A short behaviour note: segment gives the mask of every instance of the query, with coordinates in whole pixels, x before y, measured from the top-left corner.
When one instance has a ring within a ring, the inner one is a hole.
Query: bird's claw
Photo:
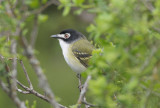
[[[81,93],[82,88],[83,90],[83,85],[79,85],[78,87]]]

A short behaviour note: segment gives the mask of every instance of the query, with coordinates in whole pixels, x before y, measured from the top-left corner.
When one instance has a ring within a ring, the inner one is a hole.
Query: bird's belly
[[[86,69],[87,68],[83,66],[79,61],[79,60],[72,55],[68,56],[69,55],[65,56],[64,55],[65,60],[69,66],[70,66],[72,70],[78,73],[84,72]]]
[[[84,72],[86,69],[87,68],[83,66],[79,61],[73,54],[71,50],[70,44],[68,44],[61,40],[59,40],[61,48],[62,48],[63,55],[65,59],[65,60],[69,66],[70,66],[72,70],[78,73]]]

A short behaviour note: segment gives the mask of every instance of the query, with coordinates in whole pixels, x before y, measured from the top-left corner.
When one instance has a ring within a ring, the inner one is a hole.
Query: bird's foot
[[[85,85],[79,85],[78,87],[80,91],[81,92],[84,86]]]

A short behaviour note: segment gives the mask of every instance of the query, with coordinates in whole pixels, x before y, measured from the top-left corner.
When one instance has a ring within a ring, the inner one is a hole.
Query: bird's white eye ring
[[[65,36],[64,34],[65,39],[67,39],[71,36],[70,35],[69,33],[65,33]]]

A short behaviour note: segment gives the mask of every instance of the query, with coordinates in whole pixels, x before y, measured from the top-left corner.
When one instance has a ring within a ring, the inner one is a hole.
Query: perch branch
[[[82,89],[81,90],[79,98],[77,104],[78,102],[78,107],[76,108],[80,108],[85,96],[85,94],[87,90],[89,81],[91,80],[91,76],[89,75],[86,80]]]

